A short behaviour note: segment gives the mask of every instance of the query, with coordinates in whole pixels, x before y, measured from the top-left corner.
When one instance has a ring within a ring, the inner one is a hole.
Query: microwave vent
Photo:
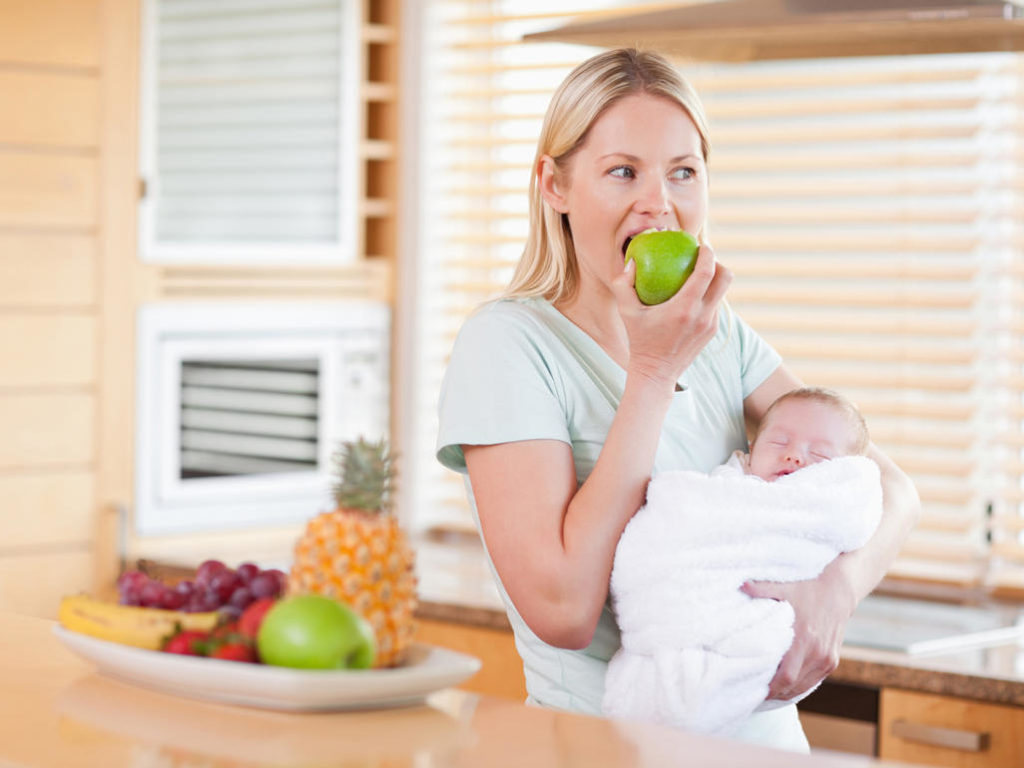
[[[180,414],[181,434],[180,479],[223,477],[309,471],[317,469],[319,426],[318,422],[320,389],[319,360],[312,359],[184,359],[181,366]]]

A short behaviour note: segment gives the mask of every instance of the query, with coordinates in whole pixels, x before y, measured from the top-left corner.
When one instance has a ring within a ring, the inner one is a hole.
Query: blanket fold
[[[745,473],[737,456],[710,475],[687,471],[662,472],[650,480],[645,506],[629,522],[617,546],[611,580],[611,596],[623,643],[609,663],[602,708],[606,715],[653,721],[695,731],[728,735],[758,709],[782,706],[791,702],[765,701],[771,679],[793,639],[793,610],[787,602],[751,598],[739,590],[745,581],[794,581],[815,578],[838,554],[858,548],[868,541],[881,518],[882,498],[878,466],[865,457],[851,456],[818,463],[770,483]]]

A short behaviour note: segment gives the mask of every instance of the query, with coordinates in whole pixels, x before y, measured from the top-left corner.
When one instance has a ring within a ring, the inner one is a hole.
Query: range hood
[[[679,5],[636,13],[618,13],[605,19],[572,22],[558,28],[526,35],[523,39],[530,42],[553,41],[612,47],[642,47],[693,60],[740,61],[858,56],[1024,50],[1024,0],[771,0],[722,0]]]

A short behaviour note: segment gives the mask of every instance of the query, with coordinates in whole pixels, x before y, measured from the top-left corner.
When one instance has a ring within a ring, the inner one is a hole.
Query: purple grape
[[[121,574],[117,581],[117,586],[120,589],[130,586],[140,586],[148,580],[147,576],[139,570],[132,569],[126,571]]]
[[[197,590],[190,598],[188,604],[190,612],[204,612],[216,610],[221,604],[217,593],[211,590]]]
[[[288,575],[279,569],[270,569],[264,572],[272,575],[275,578],[277,585],[276,593],[272,596],[280,596],[284,594],[287,588],[288,580]]]
[[[254,598],[275,597],[279,595],[279,587],[278,580],[272,572],[264,571],[257,575],[249,585],[249,589]]]
[[[119,578],[117,582],[118,589],[122,604],[131,605],[139,605],[141,602],[141,592],[142,588],[149,580],[147,576],[138,570],[130,570],[124,572]]]
[[[244,562],[237,567],[236,571],[244,584],[248,584],[260,573],[260,569],[256,564],[249,562]]]
[[[210,559],[202,562],[198,568],[195,578],[196,583],[204,586],[210,583],[214,575],[223,571],[227,570],[227,567],[222,561]]]
[[[174,590],[183,595],[187,600],[195,592],[195,584],[190,580],[182,580],[175,585]]]
[[[218,594],[221,604],[225,604],[229,601],[231,596],[238,587],[242,586],[242,581],[236,572],[230,569],[226,569],[213,575],[209,581],[208,588]]]
[[[238,586],[231,595],[228,604],[234,606],[245,609],[253,600],[253,596],[250,590],[247,586]]]
[[[163,584],[154,580],[148,580],[139,591],[139,601],[142,606],[152,607],[159,606],[162,601],[164,593],[166,590]]]
[[[176,589],[164,588],[158,607],[169,610],[179,610],[184,606],[188,598],[184,593],[180,592]]]

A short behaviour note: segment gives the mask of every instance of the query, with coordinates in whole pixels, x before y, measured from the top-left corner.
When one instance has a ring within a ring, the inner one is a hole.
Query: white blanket
[[[793,639],[793,610],[787,602],[751,598],[739,590],[744,581],[793,581],[814,578],[839,554],[860,547],[870,538],[880,519],[882,497],[878,465],[863,456],[845,457],[815,464],[770,483],[743,472],[738,455],[709,475],[687,471],[664,472],[651,478],[645,506],[630,521],[617,545],[610,591],[623,643],[609,663],[602,709],[606,715],[659,722],[694,731],[728,735],[755,711],[784,705],[791,702],[765,701],[770,681]]]

